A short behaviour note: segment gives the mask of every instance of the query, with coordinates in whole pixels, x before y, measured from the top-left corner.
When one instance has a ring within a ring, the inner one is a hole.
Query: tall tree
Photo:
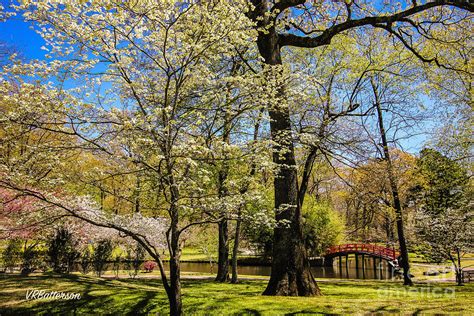
[[[301,208],[298,198],[299,190],[295,156],[286,91],[282,68],[283,61],[282,48],[289,46],[294,47],[313,48],[329,45],[334,37],[352,29],[368,26],[384,29],[394,38],[402,42],[405,47],[425,62],[439,62],[436,57],[426,56],[418,51],[410,34],[404,30],[411,27],[421,36],[429,37],[429,30],[420,23],[435,25],[446,19],[442,14],[447,6],[474,12],[474,5],[465,1],[436,0],[421,4],[416,1],[405,1],[401,6],[392,6],[383,2],[371,4],[371,2],[343,1],[336,3],[332,1],[314,2],[310,3],[304,0],[282,0],[278,1],[260,0],[251,0],[252,10],[248,15],[256,24],[258,32],[257,44],[262,58],[267,66],[268,82],[276,84],[273,101],[267,104],[270,117],[270,126],[274,147],[273,161],[277,166],[278,171],[274,181],[276,219],[290,221],[288,226],[275,228],[273,247],[272,271],[269,283],[264,292],[265,295],[289,295],[306,296],[319,295],[320,291],[311,273],[307,260],[303,243]],[[427,12],[434,14],[435,9],[442,18],[430,19],[422,13]]]
[[[381,104],[382,101],[380,97],[378,87],[374,79],[371,77],[371,85],[373,89],[379,129],[382,144],[383,154],[383,160],[385,161],[393,202],[393,206],[396,213],[396,220],[398,240],[400,248],[401,258],[401,264],[403,269],[404,285],[413,285],[410,275],[410,270],[408,252],[405,235],[405,229],[403,221],[403,214],[398,185],[398,180],[395,175],[392,159],[390,154],[382,109]]]

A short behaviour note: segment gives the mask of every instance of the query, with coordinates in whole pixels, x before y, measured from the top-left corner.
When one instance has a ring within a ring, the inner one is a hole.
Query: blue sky
[[[14,47],[22,53],[26,59],[43,59],[46,52],[40,49],[44,44],[44,40],[32,28],[34,24],[23,21],[21,16],[10,17],[6,22],[0,22],[0,41],[8,44]],[[8,1],[2,1],[3,4]]]

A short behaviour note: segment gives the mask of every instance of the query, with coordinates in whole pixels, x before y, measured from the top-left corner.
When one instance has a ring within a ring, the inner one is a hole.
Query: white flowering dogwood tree
[[[458,285],[462,285],[464,281],[463,278],[463,268],[461,264],[461,260],[464,255],[472,250],[472,246],[474,241],[474,236],[472,228],[473,220],[473,213],[469,204],[467,208],[459,209],[447,209],[442,215],[438,214],[434,214],[428,211],[420,210],[417,215],[417,227],[419,235],[428,246],[429,251],[431,255],[439,260],[449,260],[453,265],[456,277],[456,281]]]
[[[180,236],[192,225],[220,221],[249,200],[255,199],[253,191],[241,192],[239,183],[233,184],[231,176],[226,181],[226,195],[215,189],[213,165],[225,159],[237,167],[255,158],[255,150],[249,149],[244,140],[231,143],[226,139],[230,123],[244,125],[251,119],[243,114],[254,109],[252,90],[257,79],[232,70],[232,59],[248,50],[256,35],[245,13],[248,7],[244,1],[227,4],[223,2],[178,2],[174,1],[140,2],[102,1],[98,2],[26,1],[15,8],[28,20],[36,22],[45,41],[49,59],[21,64],[16,62],[7,69],[9,76],[2,87],[5,92],[0,102],[7,105],[2,122],[12,136],[23,128],[27,133],[46,134],[53,140],[44,143],[40,137],[34,144],[27,142],[25,151],[19,150],[14,159],[23,160],[20,164],[13,162],[11,157],[2,162],[3,188],[33,197],[56,210],[58,215],[72,216],[93,225],[116,230],[140,243],[159,264],[164,286],[169,298],[171,314],[181,314],[180,257],[181,253]],[[97,186],[106,197],[115,194],[104,183],[112,178],[122,185],[130,185],[135,196],[122,192],[115,197],[134,208],[118,207],[109,212],[87,197],[72,198],[74,192],[97,194]],[[169,279],[165,274],[158,249],[165,244],[169,255]],[[13,139],[4,146],[22,146]],[[16,92],[10,81],[19,82]],[[145,203],[137,202],[145,196]],[[28,164],[36,166],[28,170]]]

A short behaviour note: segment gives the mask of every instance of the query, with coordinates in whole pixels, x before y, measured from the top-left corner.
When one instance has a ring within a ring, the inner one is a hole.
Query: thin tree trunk
[[[461,258],[460,249],[457,247],[456,247],[457,263],[456,271],[457,285],[461,286],[464,282],[463,281],[462,269],[461,264]]]
[[[221,215],[222,219],[218,224],[219,241],[218,246],[218,272],[215,281],[220,282],[226,282],[229,278],[229,248],[228,225],[228,217],[227,210],[223,210]],[[228,194],[228,190],[226,181],[228,177],[229,170],[229,166],[225,149],[224,150],[224,158],[222,166],[219,172],[218,184],[219,186],[219,198],[225,198]],[[224,145],[230,145],[230,138],[232,118],[230,109],[226,107],[224,117],[222,141]],[[240,68],[240,64],[234,62],[230,71],[231,75],[234,75]],[[227,87],[226,92],[226,100],[231,99],[231,94],[230,87]]]
[[[242,206],[240,206],[237,216],[235,232],[234,239],[233,251],[232,256],[232,274],[231,283],[236,284],[238,281],[238,251],[240,240],[240,229],[242,221]],[[259,130],[262,117],[264,111],[264,107],[261,107],[258,114],[257,120],[254,126],[253,137],[253,141],[255,145],[258,139]],[[256,172],[256,163],[252,160],[249,174],[249,178],[254,176]],[[248,190],[250,185],[249,181],[241,188],[240,193],[241,195],[245,194]]]
[[[169,264],[170,272],[170,281],[168,282],[165,270],[164,271],[163,263],[158,255],[154,255],[155,260],[157,260],[163,285],[165,289],[168,299],[169,303],[170,315],[174,316],[178,316],[182,315],[182,301],[181,294],[180,271],[180,261],[179,256],[171,255]]]
[[[238,282],[238,265],[237,267],[238,261],[238,252],[240,237],[241,216],[241,212],[239,209],[238,216],[236,222],[233,250],[232,257],[232,272],[231,283],[235,283],[234,284]]]
[[[162,283],[168,298],[170,310],[170,315],[177,316],[182,315],[182,309],[180,278],[180,268],[179,257],[176,261],[176,257],[170,252],[170,281],[169,281],[165,271],[163,262],[160,257],[159,253],[155,252],[149,245],[140,238],[136,236],[130,236],[134,239],[148,252],[153,259],[157,262],[160,273]],[[174,229],[175,233],[178,230]],[[179,238],[179,232],[178,234],[177,234]],[[170,247],[170,249],[174,247]]]
[[[394,173],[385,130],[383,120],[383,115],[380,103],[379,96],[376,84],[372,77],[371,82],[375,98],[375,104],[378,117],[378,121],[382,142],[384,157],[387,167],[387,172],[391,189],[394,207],[396,214],[396,224],[401,256],[401,265],[403,269],[404,285],[413,285],[410,275],[410,270],[407,246],[406,245],[406,240],[404,234],[403,213],[401,205],[396,177]]]
[[[179,223],[179,207],[178,209],[179,193],[178,186],[175,181],[170,155],[165,156],[168,174],[167,179],[170,192],[170,206],[169,210],[170,222],[170,226],[167,235],[168,248],[170,255],[170,260],[169,264],[170,272],[170,287],[168,293],[170,308],[170,315],[177,316],[182,315],[182,300],[181,293],[180,270],[180,261],[181,251],[179,241],[180,236]]]
[[[282,105],[276,100],[277,105],[270,105],[269,112],[271,137],[274,142],[273,149],[273,161],[279,170],[274,179],[274,187],[276,219],[278,225],[274,230],[272,264],[270,280],[263,294],[268,295],[307,296],[319,295],[320,291],[311,272],[304,245],[302,226],[301,206],[298,200],[298,180],[294,149],[291,137],[291,127],[290,116],[288,107]],[[260,32],[257,41],[259,52],[269,67],[282,64],[279,44],[275,28],[271,26],[266,33]],[[279,87],[278,97],[284,100],[285,96],[284,87]],[[270,71],[270,76],[279,76],[274,71]],[[289,225],[280,224],[284,219]],[[265,10],[265,7],[260,7],[255,10]],[[272,77],[269,82],[280,78]],[[261,6],[267,5],[261,2]],[[266,21],[261,21],[265,25]]]
[[[219,221],[218,226],[218,267],[217,275],[214,281],[221,282],[226,282],[229,278],[229,249],[228,226],[228,217],[227,210],[224,209],[221,215],[222,219]],[[224,159],[220,170],[219,171],[218,183],[219,187],[219,198],[225,198],[228,194],[227,182],[229,167],[224,148]],[[231,119],[229,110],[227,108],[224,117],[223,133],[222,140],[225,146],[230,144],[230,129]],[[234,65],[232,72],[233,74],[235,67]]]
[[[132,210],[136,213],[140,213],[140,198],[141,184],[141,180],[139,174],[137,174],[136,185],[134,189],[134,206],[133,204],[134,210]]]
[[[219,234],[218,257],[218,268],[217,275],[214,281],[221,282],[226,282],[229,278],[229,255],[228,232],[228,222],[227,218],[223,218],[218,224]]]
[[[171,222],[169,231],[168,236],[168,240],[170,256],[169,266],[170,270],[170,286],[168,294],[171,315],[181,315],[182,313],[181,282],[180,281],[180,261],[181,251],[179,241],[179,237],[180,233],[178,229],[178,211],[176,206],[173,202],[170,208]],[[176,197],[178,195],[171,194]]]
[[[182,313],[181,285],[180,278],[180,263],[179,256],[172,256],[169,263],[170,269],[170,293],[168,293],[170,308],[170,315],[181,315]]]

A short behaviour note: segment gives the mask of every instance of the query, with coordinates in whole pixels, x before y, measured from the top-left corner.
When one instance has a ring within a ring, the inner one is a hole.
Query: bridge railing
[[[392,248],[388,248],[381,246],[369,244],[346,244],[344,245],[338,245],[328,248],[326,254],[343,253],[352,252],[356,252],[367,253],[389,258],[396,259],[398,253]]]

